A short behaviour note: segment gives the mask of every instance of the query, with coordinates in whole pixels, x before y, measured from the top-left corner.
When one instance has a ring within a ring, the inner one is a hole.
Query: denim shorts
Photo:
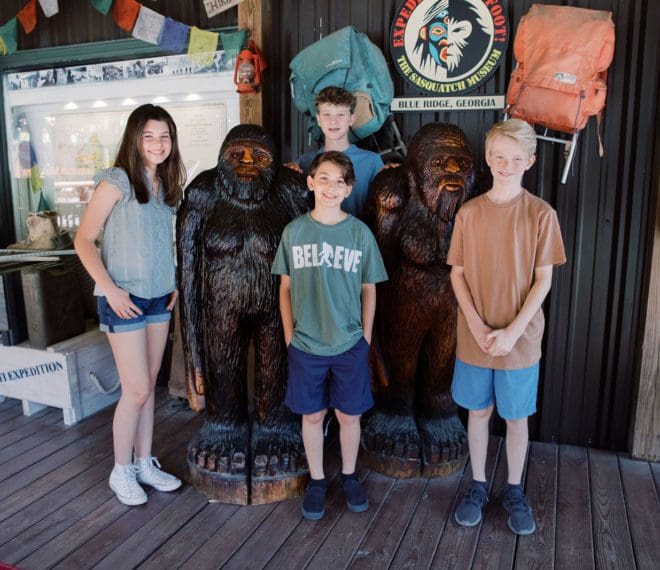
[[[332,356],[324,356],[314,355],[301,350],[290,344],[288,350],[289,372],[285,403],[294,413],[309,415],[329,408],[334,408],[348,415],[359,415],[370,409],[374,402],[371,390],[371,381],[369,367],[369,345],[363,336],[352,348],[340,354]]]
[[[171,293],[155,298],[148,299],[129,294],[131,300],[143,313],[130,319],[122,319],[117,315],[108,303],[106,297],[102,296],[97,297],[97,306],[99,317],[99,327],[102,332],[111,333],[127,332],[145,328],[147,324],[166,322],[171,319],[171,312],[167,308],[171,295]]]
[[[454,401],[459,405],[469,410],[481,410],[487,408],[495,403],[500,416],[506,420],[522,419],[535,413],[539,375],[539,362],[527,368],[512,370],[503,370],[484,368],[468,364],[456,358],[451,391]]]

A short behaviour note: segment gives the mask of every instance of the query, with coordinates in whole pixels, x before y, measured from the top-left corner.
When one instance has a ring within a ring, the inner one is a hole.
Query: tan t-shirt
[[[555,211],[543,200],[523,190],[517,197],[507,203],[495,203],[484,194],[465,203],[457,214],[447,261],[448,265],[464,267],[464,275],[477,312],[487,326],[495,330],[508,326],[520,311],[533,284],[535,267],[564,264],[566,260],[560,229]],[[481,351],[470,331],[463,313],[459,307],[457,323],[457,357],[468,364],[495,369],[509,370],[529,367],[540,360],[544,321],[542,308],[535,314],[509,354],[503,357],[493,357]]]

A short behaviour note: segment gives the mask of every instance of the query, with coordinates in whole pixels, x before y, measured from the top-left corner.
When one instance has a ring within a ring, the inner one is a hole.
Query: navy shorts
[[[516,420],[535,414],[539,374],[539,362],[527,368],[511,370],[504,370],[485,368],[468,364],[456,358],[452,385],[451,390],[454,401],[459,405],[469,410],[483,410],[496,403],[498,414],[506,420]]]
[[[107,333],[112,333],[127,332],[137,330],[144,328],[149,324],[164,322],[171,320],[171,312],[167,308],[171,296],[168,292],[168,294],[155,298],[148,299],[139,297],[132,294],[129,295],[131,300],[143,313],[130,319],[122,319],[117,315],[108,303],[106,297],[102,296],[97,297],[97,307],[99,316],[100,330]]]
[[[306,415],[313,414],[328,408],[334,408],[348,415],[360,415],[370,409],[374,403],[372,394],[369,367],[369,345],[363,336],[352,348],[340,354],[332,356],[314,355],[303,351],[290,344],[288,350],[289,372],[285,403],[295,413]]]

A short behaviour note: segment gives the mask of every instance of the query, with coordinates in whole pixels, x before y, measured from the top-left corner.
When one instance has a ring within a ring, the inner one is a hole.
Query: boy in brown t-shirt
[[[488,499],[485,466],[489,434],[489,420],[495,406],[507,423],[506,443],[508,470],[508,480],[502,503],[509,514],[509,526],[515,534],[532,534],[536,523],[520,485],[528,443],[528,416],[535,413],[544,318],[541,306],[551,286],[552,267],[566,262],[560,229],[555,211],[543,200],[531,194],[521,186],[522,177],[535,161],[536,139],[534,129],[524,121],[513,119],[495,124],[486,135],[486,160],[493,176],[493,187],[487,192],[465,203],[457,214],[447,261],[452,266],[451,281],[458,303],[456,361],[451,394],[457,403],[469,410],[468,435],[473,483],[454,513],[456,521],[465,527],[479,524]]]

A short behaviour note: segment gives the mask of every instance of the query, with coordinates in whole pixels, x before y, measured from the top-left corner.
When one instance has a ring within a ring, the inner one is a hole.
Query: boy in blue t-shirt
[[[355,472],[360,439],[360,416],[373,406],[369,368],[369,353],[376,303],[376,284],[388,278],[374,237],[366,225],[341,209],[342,202],[351,194],[354,173],[351,161],[341,152],[330,151],[316,156],[311,164],[307,183],[315,198],[315,209],[286,225],[272,267],[272,273],[281,275],[280,308],[289,361],[289,376],[285,402],[293,412],[302,414],[302,436],[311,477],[302,505],[303,516],[314,521],[323,518],[326,487],[323,465],[323,420],[329,407],[333,407],[339,423],[342,466],[341,484],[346,496],[347,507],[355,513],[368,509],[368,498]]]
[[[311,162],[318,154],[328,151],[336,151],[343,152],[351,159],[356,177],[349,196],[342,205],[342,209],[356,217],[360,218],[371,181],[383,167],[383,162],[379,154],[358,147],[350,143],[348,137],[350,129],[355,119],[356,100],[354,95],[345,89],[337,87],[325,87],[318,95],[316,99],[317,119],[318,124],[324,136],[324,147],[316,151],[311,151],[304,154],[298,159],[297,163],[289,163],[285,165],[300,171],[305,176],[309,175]]]

